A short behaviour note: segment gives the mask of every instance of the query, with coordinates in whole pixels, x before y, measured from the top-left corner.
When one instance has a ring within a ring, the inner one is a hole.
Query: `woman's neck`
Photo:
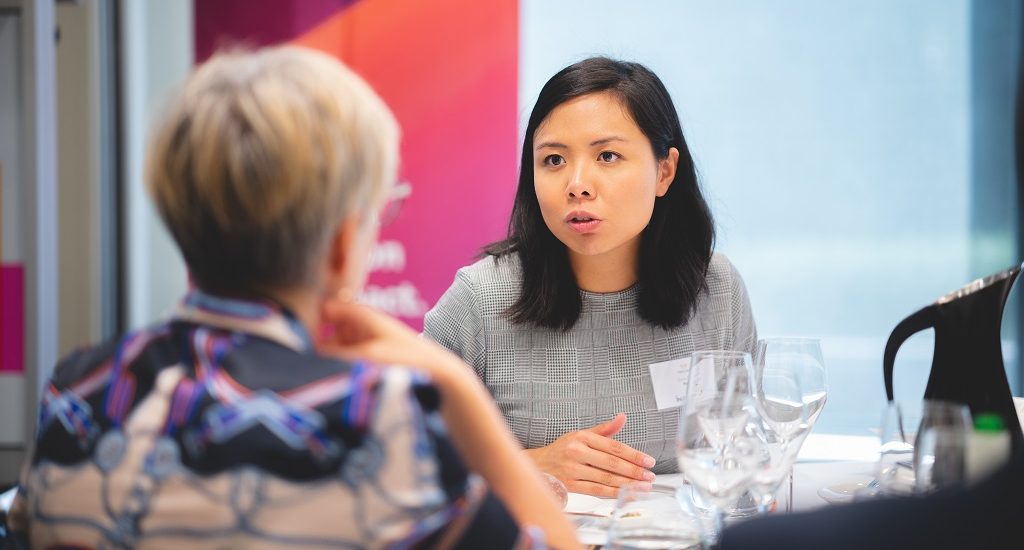
[[[320,318],[320,306],[321,300],[318,293],[314,291],[298,290],[278,290],[271,293],[271,297],[283,306],[289,309],[307,330],[311,333],[316,329]]]
[[[624,290],[634,285],[638,279],[639,253],[639,238],[617,248],[598,255],[581,255],[568,250],[569,262],[574,274],[577,285],[581,290],[597,293],[609,293]]]

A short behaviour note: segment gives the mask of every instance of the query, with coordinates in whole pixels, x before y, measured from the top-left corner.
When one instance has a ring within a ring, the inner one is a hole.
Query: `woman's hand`
[[[427,373],[438,382],[445,380],[455,372],[468,370],[456,356],[431,341],[422,338],[405,324],[368,306],[337,300],[325,302],[322,308],[321,325],[317,331],[317,345],[320,352],[353,360],[365,360],[382,365],[405,365]]]
[[[536,470],[521,453],[521,448],[508,431],[497,408],[486,389],[470,368],[455,355],[430,340],[423,338],[399,321],[368,307],[336,300],[325,302],[322,311],[322,326],[317,329],[319,352],[352,360],[366,360],[382,365],[402,365],[428,374],[442,395],[440,412],[445,421],[452,442],[469,468],[482,476],[519,524],[537,526],[544,530],[549,545],[556,548],[578,548],[578,543],[573,528],[561,511],[561,507]]]
[[[584,430],[567,433],[547,446],[529,450],[525,452],[541,470],[558,478],[564,483],[569,491],[603,497],[615,497],[619,486],[636,481],[652,483],[656,476],[647,469],[654,466],[655,459],[620,442],[611,439],[625,424],[626,414],[620,413],[609,421]]]

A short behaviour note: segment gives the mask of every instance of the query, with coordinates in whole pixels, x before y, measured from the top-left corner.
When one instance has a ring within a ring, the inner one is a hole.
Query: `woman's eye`
[[[599,158],[602,162],[613,162],[619,159],[620,155],[614,152],[608,151],[600,153]]]
[[[559,166],[565,163],[564,158],[559,155],[554,155],[549,155],[545,157],[543,163],[550,166]]]

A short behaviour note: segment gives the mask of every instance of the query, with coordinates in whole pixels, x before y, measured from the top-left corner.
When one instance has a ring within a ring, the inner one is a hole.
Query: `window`
[[[967,282],[1019,262],[1012,124],[1020,39],[1021,6],[1012,2],[926,1],[756,2],[649,2],[631,10],[616,2],[551,2],[521,0],[520,108],[522,129],[541,85],[562,66],[597,53],[645,63],[663,79],[674,99],[717,222],[719,250],[729,256],[746,280],[761,334],[821,336],[829,374],[830,397],[816,429],[824,432],[862,434],[877,425],[883,402],[882,355],[889,332],[903,317]],[[922,334],[901,348],[896,371],[897,398],[922,396],[931,358],[931,334]],[[1004,358],[1014,389],[1020,389],[1016,306],[1011,303],[1004,318]]]

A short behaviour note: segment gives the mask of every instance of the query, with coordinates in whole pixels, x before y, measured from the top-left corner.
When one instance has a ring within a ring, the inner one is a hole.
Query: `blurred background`
[[[762,336],[820,336],[829,374],[829,399],[816,431],[868,436],[878,424],[884,400],[880,361],[888,333],[904,316],[974,279],[1021,262],[1020,199],[1015,173],[1013,117],[1020,62],[1024,8],[1015,0],[654,0],[626,3],[609,0],[432,0],[0,0],[0,179],[2,183],[2,286],[0,290],[0,486],[14,480],[34,424],[37,395],[58,357],[80,346],[156,320],[168,311],[188,287],[185,267],[144,193],[141,177],[147,134],[166,99],[193,66],[221,48],[291,43],[317,48],[343,59],[372,84],[394,110],[403,128],[401,184],[409,193],[399,217],[383,231],[364,299],[419,328],[425,312],[483,245],[503,237],[514,192],[522,128],[542,83],[564,66],[596,53],[641,62],[660,75],[673,97],[718,225],[717,249],[731,258],[745,279]],[[901,349],[896,368],[896,396],[921,397],[933,351],[931,335],[923,332]],[[1021,302],[1015,289],[1003,320],[1003,355],[1014,394],[1021,395]]]

